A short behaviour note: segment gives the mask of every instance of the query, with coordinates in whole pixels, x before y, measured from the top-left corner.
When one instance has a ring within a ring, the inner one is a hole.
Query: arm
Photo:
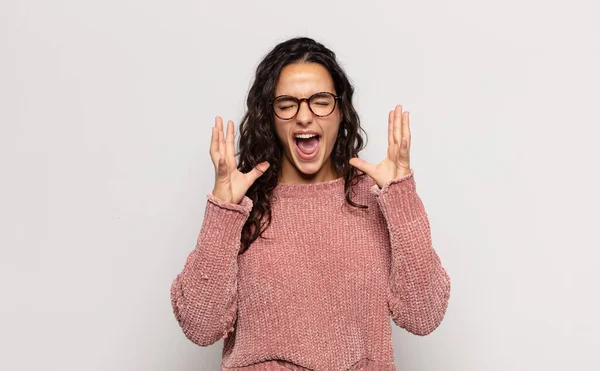
[[[388,182],[380,189],[376,183],[370,191],[375,195],[388,226],[391,249],[391,264],[388,300],[388,304],[393,321],[399,326],[416,335],[427,335],[437,328],[445,315],[450,294],[450,279],[432,245],[429,220],[421,200],[417,194],[413,171],[408,175]]]
[[[198,345],[207,346],[227,336],[233,329],[237,313],[237,258],[240,245],[241,232],[252,208],[252,201],[245,196],[239,205],[222,201],[209,193],[203,223],[195,249],[188,255],[183,269],[172,282],[170,295],[174,314],[186,337]]]

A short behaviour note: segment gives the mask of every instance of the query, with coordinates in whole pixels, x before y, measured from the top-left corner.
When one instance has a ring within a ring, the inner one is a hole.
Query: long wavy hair
[[[255,181],[246,194],[253,202],[253,208],[242,230],[240,254],[246,251],[254,241],[261,236],[271,223],[271,207],[270,200],[274,190],[278,183],[278,175],[281,169],[283,149],[274,129],[274,114],[270,102],[274,97],[276,84],[281,71],[286,65],[294,63],[318,63],[325,67],[332,78],[337,95],[341,97],[338,102],[342,119],[331,155],[331,161],[335,171],[345,178],[345,201],[353,207],[364,208],[368,206],[358,204],[352,201],[352,188],[364,174],[349,164],[349,160],[357,155],[365,146],[366,134],[360,125],[359,117],[352,103],[354,89],[343,69],[337,62],[335,53],[320,43],[310,38],[296,37],[278,44],[264,58],[257,67],[254,80],[247,97],[247,110],[240,123],[238,170],[245,173],[252,170],[254,166],[264,161],[269,161],[270,166],[264,174]]]

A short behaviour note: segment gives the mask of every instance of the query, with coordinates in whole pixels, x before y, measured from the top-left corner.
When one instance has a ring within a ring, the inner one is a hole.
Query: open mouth
[[[319,151],[320,147],[320,136],[316,134],[298,134],[295,138],[297,152],[300,158],[304,160],[310,160],[314,159],[317,155]]]

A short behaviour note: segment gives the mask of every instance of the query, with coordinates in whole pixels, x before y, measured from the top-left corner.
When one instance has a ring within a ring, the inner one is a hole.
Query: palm
[[[390,111],[388,118],[388,144],[387,157],[377,165],[371,164],[364,160],[357,158],[350,159],[350,164],[356,167],[368,175],[381,187],[391,180],[396,179],[411,173],[410,164],[410,136],[409,117],[408,112],[402,112],[402,106],[398,105],[393,111]]]

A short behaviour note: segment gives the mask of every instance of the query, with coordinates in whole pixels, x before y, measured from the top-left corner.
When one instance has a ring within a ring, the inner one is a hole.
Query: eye
[[[311,99],[311,104],[317,105],[320,106],[328,106],[332,104],[333,104],[334,98],[332,95],[323,93],[322,94],[318,94],[314,95]]]
[[[294,99],[290,97],[280,97],[275,100],[274,105],[276,109],[281,110],[285,110],[289,109],[294,108],[297,106],[297,101]]]

